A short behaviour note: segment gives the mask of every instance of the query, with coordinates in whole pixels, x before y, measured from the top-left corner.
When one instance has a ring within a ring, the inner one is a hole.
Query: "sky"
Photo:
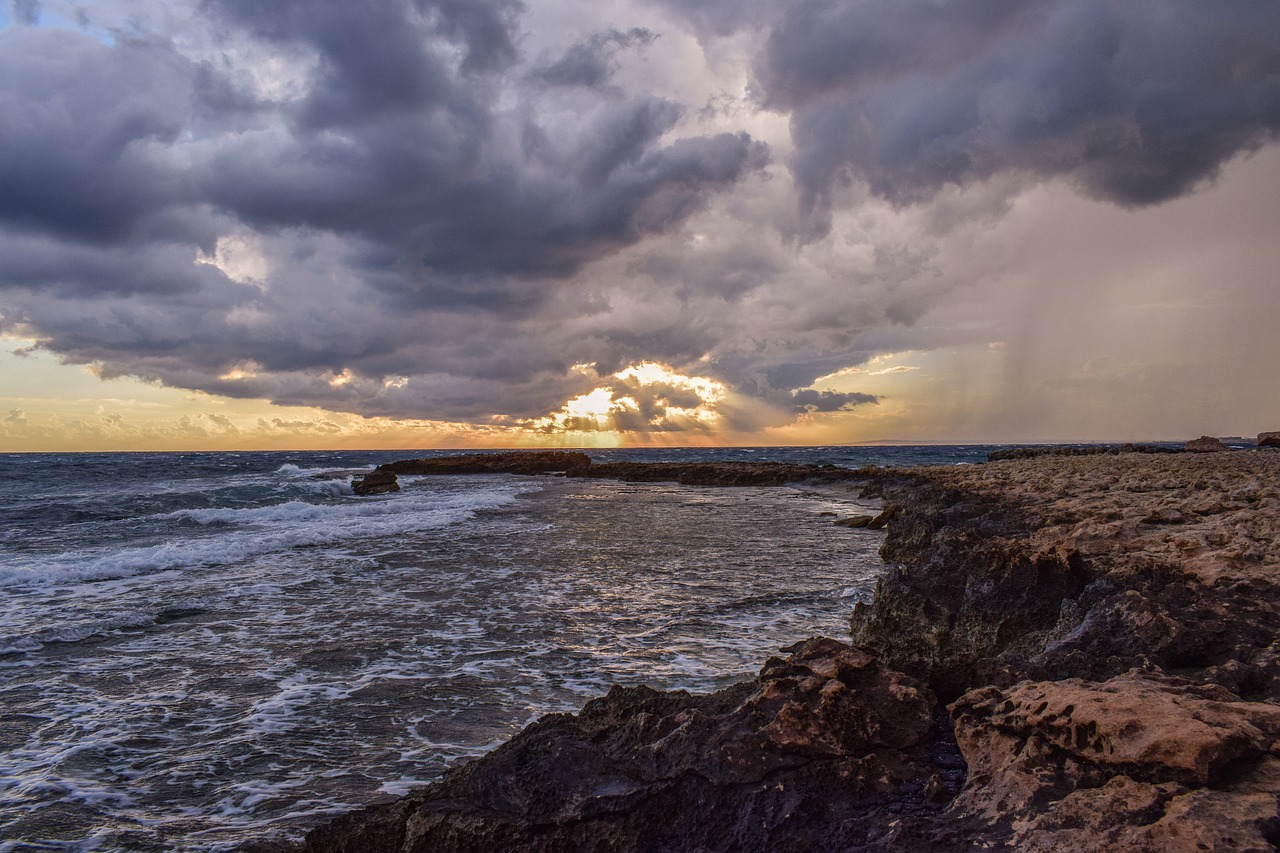
[[[0,8],[0,450],[362,448],[1174,440],[1280,430],[1280,238],[1280,5],[1272,0],[529,0],[273,0],[13,0]]]

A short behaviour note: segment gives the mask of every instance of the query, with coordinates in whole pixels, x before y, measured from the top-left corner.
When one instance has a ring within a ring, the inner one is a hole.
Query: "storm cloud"
[[[1228,159],[1272,140],[1280,129],[1280,6],[1255,0],[1233,0],[1209,5],[1185,0],[1133,3],[1122,0],[1037,0],[1018,4],[999,0],[910,0],[900,3],[806,0],[792,5],[771,31],[756,67],[765,105],[790,114],[797,149],[792,166],[811,203],[828,204],[833,183],[863,180],[873,192],[902,204],[928,199],[947,185],[964,185],[1010,171],[1034,180],[1062,177],[1092,196],[1123,205],[1148,205],[1180,196],[1214,176]]]
[[[688,387],[620,380],[627,367],[650,362],[726,384],[744,429],[880,403],[879,394],[811,385],[886,352],[990,341],[990,332],[973,324],[931,325],[925,320],[992,269],[970,249],[1024,194],[1049,183],[1125,208],[1157,205],[1205,187],[1226,164],[1273,141],[1280,126],[1280,6],[1263,0],[1124,2],[1120,0],[797,0],[784,4],[652,1],[606,8],[554,2],[534,10],[514,0],[374,0],[359,4],[214,0],[174,7],[103,0],[71,23],[20,2],[0,38],[0,328],[105,376],[135,376],[182,388],[378,416],[490,423],[529,423],[600,387],[631,403],[609,421],[622,432],[704,429]],[[575,23],[573,27],[535,29],[532,20]]]

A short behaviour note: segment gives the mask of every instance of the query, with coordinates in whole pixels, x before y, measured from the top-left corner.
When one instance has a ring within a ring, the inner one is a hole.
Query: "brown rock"
[[[887,507],[867,524],[868,529],[876,530],[885,528],[889,522],[898,516],[902,510],[902,506],[898,504],[894,504]]]
[[[1280,706],[1242,701],[1220,688],[1196,688],[1178,680],[1149,676],[1135,671],[1100,684],[1071,679],[1059,682],[1025,682],[1007,690],[984,688],[965,695],[952,706],[957,740],[969,766],[969,782],[947,814],[974,827],[1004,825],[1015,815],[1008,844],[1020,850],[1194,850],[1197,843],[1235,841],[1201,849],[1266,850],[1280,822],[1280,776],[1272,747],[1280,733]]]
[[[1259,448],[1280,448],[1280,432],[1264,432],[1257,435],[1257,443]]]
[[[1203,436],[1185,444],[1182,449],[1187,452],[1195,452],[1199,453],[1224,451],[1229,449],[1218,438],[1209,436]]]
[[[378,468],[359,479],[353,479],[351,484],[354,494],[361,496],[367,496],[399,491],[400,487],[395,473]]]
[[[857,515],[835,521],[834,525],[838,527],[853,528],[866,528],[875,520],[876,516],[866,515]]]

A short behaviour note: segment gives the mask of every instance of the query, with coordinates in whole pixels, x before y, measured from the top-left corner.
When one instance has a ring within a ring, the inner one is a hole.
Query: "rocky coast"
[[[348,814],[310,832],[300,848],[310,851],[484,851],[1065,850],[1273,850],[1280,836],[1280,452],[1262,449],[1206,453],[1035,454],[981,465],[900,470],[690,470],[690,482],[742,483],[812,479],[878,496],[886,503],[885,573],[872,600],[855,608],[848,642],[814,637],[765,662],[757,679],[706,696],[619,687],[573,714],[550,714],[490,754],[450,771],[440,782],[405,798]],[[681,481],[681,471],[597,471],[563,453],[541,473]],[[407,462],[398,473],[430,473]]]

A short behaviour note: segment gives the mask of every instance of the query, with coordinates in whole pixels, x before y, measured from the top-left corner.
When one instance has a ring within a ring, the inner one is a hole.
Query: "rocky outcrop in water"
[[[1183,447],[1183,451],[1199,453],[1224,451],[1230,449],[1219,439],[1212,436],[1201,436],[1201,437],[1188,442]]]
[[[591,460],[585,453],[566,451],[510,451],[403,460],[381,465],[374,470],[399,475],[430,475],[513,474],[532,475],[568,472],[591,465]]]
[[[1047,456],[1085,456],[1130,454],[1134,453],[1153,454],[1181,453],[1183,449],[1163,445],[1126,443],[1122,445],[1042,446],[1019,447],[993,451],[988,454],[988,462],[1039,458]]]
[[[399,491],[400,487],[395,473],[380,469],[376,469],[360,478],[354,478],[351,484],[353,492],[357,495],[364,496],[381,494]]]
[[[1264,432],[1257,435],[1257,444],[1259,448],[1280,448],[1280,432]]]
[[[821,638],[796,646],[790,659],[769,661],[757,680],[706,696],[619,688],[574,715],[550,715],[490,754],[410,798],[349,815],[308,835],[307,850],[803,850],[1264,851],[1280,841],[1280,453],[1048,455],[995,465],[864,473],[876,494],[899,506],[882,551],[891,565],[872,602],[856,609],[850,626],[855,648]]]
[[[791,464],[772,462],[628,462],[594,463],[585,453],[574,451],[506,451],[403,460],[377,466],[374,473],[403,475],[519,474],[523,475],[560,474],[565,476],[639,482],[675,482],[683,485],[724,487],[739,486],[772,486],[801,481],[836,482],[865,478],[867,473],[831,465]]]
[[[614,463],[596,463],[571,471],[570,476],[620,480],[632,482],[675,482],[683,485],[724,487],[745,486],[774,486],[801,481],[834,482],[863,478],[865,473],[829,465],[793,464],[766,462],[650,463],[639,462],[618,462]]]

